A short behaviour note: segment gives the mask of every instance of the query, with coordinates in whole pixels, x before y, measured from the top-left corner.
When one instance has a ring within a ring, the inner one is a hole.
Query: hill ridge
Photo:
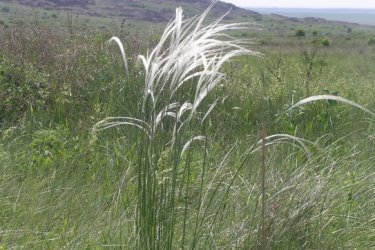
[[[148,0],[144,1],[136,0],[56,0],[0,0],[0,2],[15,3],[37,8],[50,9],[66,9],[78,11],[78,12],[92,16],[116,16],[129,19],[159,22],[166,22],[175,14],[175,8],[180,6],[183,8],[186,15],[190,16],[199,14],[205,10],[212,2],[211,0]],[[236,19],[239,17],[256,19],[262,16],[258,13],[253,11],[240,8],[232,4],[218,1],[214,6],[211,12],[211,16],[221,16],[230,10],[230,13],[224,18],[229,19]]]

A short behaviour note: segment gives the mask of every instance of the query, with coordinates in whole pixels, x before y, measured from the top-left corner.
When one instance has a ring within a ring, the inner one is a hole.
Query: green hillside
[[[174,15],[176,7],[180,6],[184,9],[186,14],[191,16],[199,14],[211,4],[212,0],[149,0],[145,1],[127,0],[86,0],[82,1],[74,0],[11,0],[9,1],[0,1],[1,2],[16,3],[28,6],[46,9],[60,9],[64,10],[71,9],[92,16],[116,16],[131,19],[164,22],[169,20]],[[254,18],[260,16],[258,13],[248,10],[242,9],[230,4],[222,2],[218,2],[213,9],[211,14],[215,16],[219,16],[231,10],[231,14],[227,16],[227,19],[232,19],[236,17],[252,17]]]

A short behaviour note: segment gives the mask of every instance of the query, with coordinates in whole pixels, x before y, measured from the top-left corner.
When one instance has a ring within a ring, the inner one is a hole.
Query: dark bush
[[[305,37],[306,34],[305,31],[301,29],[297,29],[295,33],[296,36],[299,37]]]
[[[10,9],[9,8],[5,6],[5,7],[2,8],[1,11],[7,13],[11,12],[10,11]]]
[[[370,38],[369,37],[368,44],[369,45],[375,45],[375,36],[374,36]]]
[[[39,71],[31,64],[26,64],[16,63],[4,58],[0,60],[0,121],[11,122],[15,122],[23,116],[27,110],[35,109],[36,107],[45,103],[49,94],[47,75]]]
[[[331,43],[329,39],[324,37],[325,38],[321,38],[320,41],[320,43],[324,46],[329,46]]]
[[[331,41],[327,38],[326,37],[322,37],[319,39],[312,40],[314,41],[312,43],[316,45],[325,46],[329,46],[331,45]]]

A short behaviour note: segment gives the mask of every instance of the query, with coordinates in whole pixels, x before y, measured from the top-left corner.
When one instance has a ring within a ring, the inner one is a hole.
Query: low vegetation
[[[368,44],[369,45],[375,45],[375,37],[371,37],[370,39],[369,37]]]
[[[368,40],[373,30],[365,28],[336,26],[332,28],[306,24],[303,29],[305,39],[298,38],[295,24],[262,18],[263,30],[259,31],[253,26],[204,21],[207,13],[192,19],[184,19],[181,9],[177,9],[176,15],[161,34],[123,30],[124,20],[118,20],[103,29],[88,25],[86,20],[58,14],[46,22],[38,22],[38,15],[28,24],[4,19],[9,26],[0,26],[0,248],[38,248],[190,249],[292,249],[371,248],[375,239],[373,234],[375,211],[374,183],[375,141],[375,70],[374,48]],[[248,37],[255,37],[263,43],[249,42]],[[64,25],[56,26],[54,22],[63,20]]]
[[[295,33],[297,37],[303,37],[307,34],[306,33],[303,29],[299,29],[295,31],[297,32]]]

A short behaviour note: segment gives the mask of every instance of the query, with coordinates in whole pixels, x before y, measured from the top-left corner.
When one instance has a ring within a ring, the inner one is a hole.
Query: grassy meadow
[[[165,24],[144,23],[119,19],[79,16],[69,12],[37,11],[26,7],[20,15],[12,5],[0,5],[0,180],[0,249],[330,249],[370,249],[375,246],[375,28],[339,23],[297,23],[265,17],[241,30],[228,31],[217,23],[204,30],[209,21],[198,27],[199,19],[191,22],[193,29],[179,25],[178,17],[166,30],[170,32],[163,35]],[[118,36],[123,43],[125,63],[116,41],[106,42],[113,36]],[[312,96],[322,99],[299,105],[299,101]],[[236,39],[227,38],[220,33],[229,34]],[[145,55],[141,61],[137,55]]]

